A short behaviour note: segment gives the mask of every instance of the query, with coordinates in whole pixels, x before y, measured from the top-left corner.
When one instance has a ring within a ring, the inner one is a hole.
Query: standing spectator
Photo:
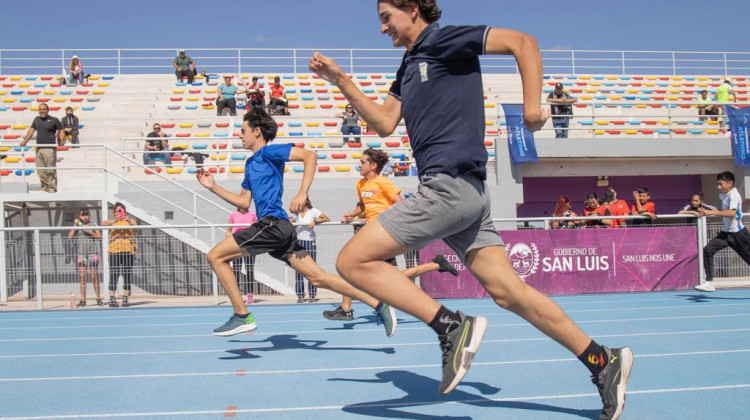
[[[257,76],[252,76],[252,84],[248,88],[248,95],[250,103],[252,109],[265,109],[265,102],[264,95],[265,97],[264,86],[261,82],[260,84]]]
[[[309,198],[308,198],[302,211],[290,217],[290,222],[301,224],[296,228],[298,243],[304,247],[313,260],[316,260],[316,235],[314,229],[316,224],[324,223],[330,221],[330,218],[313,206]],[[298,298],[297,303],[301,303],[305,301],[304,279],[302,273],[296,272],[296,293]],[[308,281],[308,285],[309,301],[313,302],[317,300],[316,295],[317,289],[312,283]]]
[[[238,87],[231,83],[232,76],[224,76],[224,84],[219,87],[218,92],[218,96],[216,104],[217,108],[217,116],[221,116],[224,108],[229,108],[229,112],[231,116],[236,116],[236,104],[235,97]]]
[[[605,192],[603,205],[608,207],[611,216],[624,216],[630,214],[629,206],[625,200],[618,199],[616,190],[610,185]],[[627,227],[626,219],[613,219],[612,227]]]
[[[191,57],[187,56],[184,49],[180,49],[178,53],[173,62],[173,67],[175,68],[175,72],[178,82],[181,82],[183,77],[187,77],[189,83],[193,83],[195,75],[195,63]]]
[[[117,287],[118,277],[122,274],[123,282],[123,286],[122,307],[128,307],[131,292],[132,274],[135,255],[137,254],[137,245],[134,238],[134,233],[133,229],[111,229],[108,249],[109,255],[110,278],[109,289],[109,307],[119,307],[115,295]],[[136,221],[128,217],[126,213],[126,208],[124,204],[118,202],[114,206],[114,218],[102,221],[102,226],[129,226],[136,225]]]
[[[77,307],[86,307],[86,278],[88,273],[96,295],[96,304],[100,306],[103,305],[100,290],[100,285],[98,277],[98,268],[100,260],[100,254],[101,246],[99,242],[101,235],[99,231],[94,229],[88,229],[84,230],[70,230],[68,234],[68,238],[75,241],[78,269],[81,300],[78,302]],[[86,208],[82,208],[79,212],[78,218],[74,219],[73,227],[94,227],[96,225],[90,221],[90,211]]]
[[[592,192],[587,195],[586,205],[583,212],[585,216],[609,216],[611,215],[607,207],[601,205],[598,196],[595,192]],[[586,220],[586,226],[598,228],[605,227],[611,227],[613,224],[613,219],[599,219],[595,220]]]
[[[737,97],[733,89],[733,85],[729,79],[725,79],[722,85],[717,88],[716,95],[716,100],[721,111],[722,116],[720,124],[721,127],[725,127],[727,115],[726,109],[726,105],[729,101],[729,96],[731,95],[735,104],[737,101]]]
[[[79,138],[78,138],[80,123],[78,117],[74,115],[73,107],[68,106],[66,109],[66,116],[62,118],[61,122],[65,133],[65,140],[70,140],[71,144],[79,144]]]
[[[79,84],[84,83],[85,75],[84,77],[83,69],[82,65],[77,55],[74,55],[71,60],[69,64],[69,84]]]
[[[556,208],[553,213],[553,217],[577,217],[576,213],[572,211],[571,204],[568,197],[564,196],[560,196],[557,201]],[[580,225],[580,221],[574,220],[553,220],[551,223],[551,228],[556,229],[575,228]]]
[[[344,112],[336,114],[337,117],[342,119],[341,133],[344,135],[343,140],[347,144],[349,141],[348,134],[361,135],[361,129],[360,124],[361,120],[358,115],[354,110],[352,105],[348,103],[345,108]],[[360,137],[354,137],[354,143],[360,143],[361,139]]]
[[[147,138],[153,138],[153,140],[147,140],[144,146],[143,161],[144,165],[149,165],[151,161],[158,160],[162,160],[168,167],[171,166],[171,154],[168,152],[164,152],[169,150],[169,145],[167,139],[168,135],[162,131],[160,124],[156,123],[153,126],[153,131],[147,134]]]
[[[647,216],[651,219],[639,219],[633,220],[633,225],[637,226],[640,225],[651,225],[653,220],[656,219],[655,208],[655,204],[650,199],[650,190],[646,187],[642,187],[633,192],[634,200],[634,204],[631,209],[631,215],[638,215]]]
[[[713,266],[713,259],[715,254],[726,247],[731,247],[746,263],[750,265],[750,234],[742,222],[742,198],[738,190],[734,186],[735,178],[732,172],[726,171],[717,175],[717,187],[720,193],[719,197],[722,203],[721,210],[711,210],[702,208],[698,210],[700,216],[720,216],[724,219],[722,231],[703,248],[703,261],[706,280],[702,285],[694,286],[696,290],[707,292],[715,291],[713,280],[714,273]]]
[[[547,98],[547,102],[559,105],[552,105],[552,119],[556,134],[556,138],[568,138],[568,132],[569,122],[573,114],[572,106],[570,104],[577,102],[577,99],[572,98],[567,92],[564,92],[562,83],[557,83],[553,92],[550,93]]]
[[[287,107],[287,100],[284,86],[281,84],[279,76],[275,76],[274,81],[269,87],[270,94],[269,109],[269,113],[272,115],[289,115]]]
[[[695,216],[702,216],[701,210],[713,211],[718,209],[716,207],[711,205],[704,202],[704,195],[702,192],[698,192],[694,194],[693,193],[690,204],[686,205],[678,214],[691,214]],[[685,222],[689,224],[693,224],[697,223],[695,219],[689,219]]]
[[[232,267],[240,289],[241,293],[246,294],[246,304],[250,304],[254,303],[253,294],[258,292],[254,274],[255,255],[244,255],[231,262]],[[258,221],[257,214],[246,209],[238,207],[236,211],[230,214],[229,221],[230,224],[241,224],[247,226],[240,226],[228,227],[226,231],[226,238],[233,237],[234,233],[244,230],[254,223]],[[245,280],[241,280],[241,270],[244,263],[246,273]]]
[[[708,93],[707,90],[702,90],[701,95],[699,99],[700,105],[697,106],[699,112],[700,120],[703,121],[710,118],[706,117],[711,115],[710,120],[714,121],[718,120],[716,116],[719,114],[719,109],[712,99],[708,97]]]
[[[58,144],[64,145],[64,130],[61,122],[56,118],[49,115],[49,107],[45,102],[39,105],[39,115],[33,121],[23,141],[20,144],[21,148],[28,143],[35,131],[38,131],[36,142],[36,153],[35,160],[38,174],[43,192],[53,193],[57,192],[57,176],[55,168],[57,163],[56,148]]]

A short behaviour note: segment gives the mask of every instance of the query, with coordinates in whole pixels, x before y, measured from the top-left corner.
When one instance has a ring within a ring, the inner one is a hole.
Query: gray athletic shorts
[[[469,251],[490,246],[503,246],[504,244],[491,220],[490,201],[484,181],[472,174],[453,177],[443,174],[421,176],[417,194],[398,203],[377,217],[379,222],[396,242],[409,249],[418,249],[438,239],[443,239],[456,253],[463,263]]]

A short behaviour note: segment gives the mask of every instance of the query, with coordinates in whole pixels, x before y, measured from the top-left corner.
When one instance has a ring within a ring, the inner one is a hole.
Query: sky
[[[209,0],[103,0],[87,2],[0,0],[0,8],[5,18],[0,26],[0,49],[83,48],[328,48],[391,48],[390,40],[379,32],[375,0],[286,0],[230,2],[216,2]],[[564,0],[437,0],[443,12],[440,24],[482,24],[519,30],[536,36],[541,49],[684,51],[717,51],[740,52],[750,51],[746,23],[750,18],[750,0]],[[64,6],[70,6],[71,11],[62,11]]]

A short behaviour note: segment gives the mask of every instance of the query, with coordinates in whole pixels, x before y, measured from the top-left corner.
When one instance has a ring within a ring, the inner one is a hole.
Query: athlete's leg
[[[426,323],[432,322],[441,306],[419,288],[403,273],[396,267],[382,260],[402,254],[408,250],[400,245],[389,235],[376,219],[365,225],[344,247],[339,254],[336,267],[339,273],[350,283],[356,287],[363,290],[377,299],[414,316]]]
[[[419,265],[402,271],[405,276],[412,280],[421,275],[426,273],[438,270],[440,268],[438,264],[433,262]]]
[[[489,246],[467,252],[466,265],[492,297],[498,305],[515,313],[564,346],[577,356],[583,353],[591,341],[581,330],[562,310],[557,304],[546,296],[522,281],[513,270],[506,251],[502,246]]]
[[[207,259],[213,270],[216,274],[232,304],[235,313],[239,315],[246,315],[248,311],[242,298],[236,278],[230,263],[233,260],[247,254],[247,251],[240,248],[233,237],[228,237],[215,246],[207,255]]]

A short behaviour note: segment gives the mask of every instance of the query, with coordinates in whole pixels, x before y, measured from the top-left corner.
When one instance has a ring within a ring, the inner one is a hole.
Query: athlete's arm
[[[543,76],[543,68],[540,54],[536,39],[524,33],[512,30],[495,28],[491,28],[487,37],[485,48],[486,54],[505,55],[513,55],[516,60],[522,80],[524,111],[524,123],[530,131],[537,131],[542,128],[550,113],[549,109],[541,109],[541,103]]]
[[[703,216],[714,216],[727,217],[734,218],[736,215],[736,209],[718,210],[717,208],[716,210],[700,209],[698,213]]]
[[[369,129],[374,130],[380,137],[385,137],[393,133],[402,117],[400,100],[391,95],[387,96],[383,104],[378,104],[367,97],[341,69],[335,61],[317,52],[312,55],[308,68],[325,80],[337,86],[352,105],[361,118],[367,123]]]
[[[196,177],[200,184],[227,202],[238,208],[247,209],[249,208],[252,200],[252,194],[249,190],[242,189],[239,194],[233,193],[218,185],[215,181],[211,173],[200,168],[196,173]]]
[[[290,150],[289,161],[303,161],[304,171],[302,180],[298,194],[293,198],[290,204],[290,208],[291,212],[298,213],[304,209],[308,196],[308,192],[314,177],[317,161],[317,154],[302,148],[294,147]]]

